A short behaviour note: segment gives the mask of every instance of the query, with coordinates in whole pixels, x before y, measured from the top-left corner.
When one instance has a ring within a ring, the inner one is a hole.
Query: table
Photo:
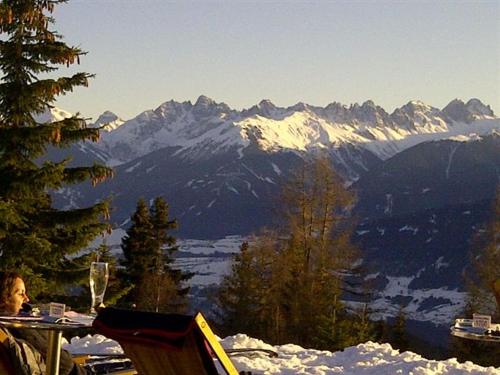
[[[491,329],[478,328],[473,326],[473,319],[456,319],[454,326],[450,327],[450,333],[454,336],[473,340],[495,342],[500,342],[500,335],[496,332],[500,332],[500,325],[495,324],[490,327]]]
[[[48,334],[48,344],[46,356],[46,371],[47,375],[59,375],[60,355],[61,351],[62,333],[65,332],[77,329],[86,328],[90,328],[92,320],[90,318],[87,322],[71,323],[57,323],[34,318],[31,319],[23,317],[16,318],[11,316],[7,317],[0,316],[0,326],[7,328],[24,329],[45,330]]]

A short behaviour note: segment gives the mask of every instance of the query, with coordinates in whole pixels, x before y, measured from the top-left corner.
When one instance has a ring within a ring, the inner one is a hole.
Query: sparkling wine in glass
[[[96,308],[100,306],[103,302],[105,292],[107,285],[109,274],[108,267],[108,263],[104,262],[92,262],[90,268],[90,277],[89,277],[92,302],[91,303],[91,313],[96,313]]]

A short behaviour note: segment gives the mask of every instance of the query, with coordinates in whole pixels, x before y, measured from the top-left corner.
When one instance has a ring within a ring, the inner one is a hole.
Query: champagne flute
[[[91,294],[92,301],[91,302],[91,314],[96,314],[96,308],[102,305],[104,296],[108,281],[109,274],[108,267],[108,263],[104,262],[92,262],[90,268],[90,273],[89,282]]]

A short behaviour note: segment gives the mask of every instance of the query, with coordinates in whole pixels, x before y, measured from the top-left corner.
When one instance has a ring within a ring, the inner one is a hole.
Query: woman
[[[29,299],[26,292],[26,288],[22,278],[17,272],[0,272],[0,314],[16,315],[21,311],[23,303],[27,303]],[[37,359],[43,362],[47,351],[48,339],[46,331],[30,329],[9,329],[10,333],[17,339],[29,344],[30,348],[34,351]],[[71,356],[67,351],[62,350],[60,360],[60,375],[73,375],[88,374],[85,369],[73,363]]]

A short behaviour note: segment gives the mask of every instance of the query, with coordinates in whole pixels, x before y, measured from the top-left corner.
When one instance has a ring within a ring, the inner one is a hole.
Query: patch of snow
[[[392,215],[393,203],[393,201],[392,194],[386,194],[386,206],[384,209],[384,214],[391,215]]]
[[[483,139],[478,134],[472,133],[467,135],[463,134],[458,135],[449,137],[447,139],[459,142],[466,142],[473,141],[477,141]]]
[[[281,174],[282,176],[282,171],[280,169],[276,164],[272,163],[271,162],[272,167],[276,174],[280,176]]]
[[[437,325],[448,325],[452,319],[460,313],[465,306],[466,293],[457,291],[456,289],[451,290],[447,288],[421,289],[413,289],[409,288],[410,282],[424,270],[420,270],[415,277],[404,277],[386,276],[388,283],[379,296],[370,306],[374,312],[372,317],[376,319],[384,318],[397,315],[398,307],[389,299],[400,296],[407,297],[412,297],[411,301],[405,306],[405,313],[409,319],[424,321],[430,321]],[[420,302],[430,298],[442,298],[450,302],[436,306],[431,309],[423,310],[420,309]]]
[[[461,374],[492,375],[498,374],[498,369],[491,367],[483,367],[470,362],[460,363],[454,358],[441,361],[429,360],[415,353],[407,351],[401,352],[395,349],[388,343],[375,343],[370,341],[335,352],[311,349],[306,349],[291,343],[283,345],[273,346],[262,341],[240,333],[223,339],[218,338],[223,348],[227,349],[255,348],[275,351],[278,355],[274,358],[266,355],[246,356],[232,356],[231,359],[238,372],[244,371],[256,374],[276,375],[281,374],[303,374],[326,375],[338,374],[351,375],[386,375],[390,374],[451,375]],[[123,352],[119,344],[100,335],[88,335],[82,338],[76,337],[72,338],[70,343],[64,343],[62,347],[72,353],[90,353],[119,354]],[[219,372],[223,372],[221,366],[216,362]]]
[[[434,264],[435,269],[438,270],[443,267],[448,267],[449,265],[449,263],[445,262],[443,262],[444,257],[442,256],[438,258]]]
[[[226,184],[227,189],[238,195],[239,195],[239,194],[238,190],[231,186]]]
[[[454,154],[460,145],[459,144],[452,148],[452,149],[450,152],[448,160],[448,165],[447,165],[445,173],[446,179],[449,179],[449,174]]]
[[[399,232],[408,231],[414,232],[413,233],[413,235],[416,235],[419,229],[418,228],[407,225],[403,226],[404,227],[399,228]]]
[[[128,173],[132,172],[134,170],[139,167],[142,163],[140,160],[139,162],[126,169],[125,172]]]

